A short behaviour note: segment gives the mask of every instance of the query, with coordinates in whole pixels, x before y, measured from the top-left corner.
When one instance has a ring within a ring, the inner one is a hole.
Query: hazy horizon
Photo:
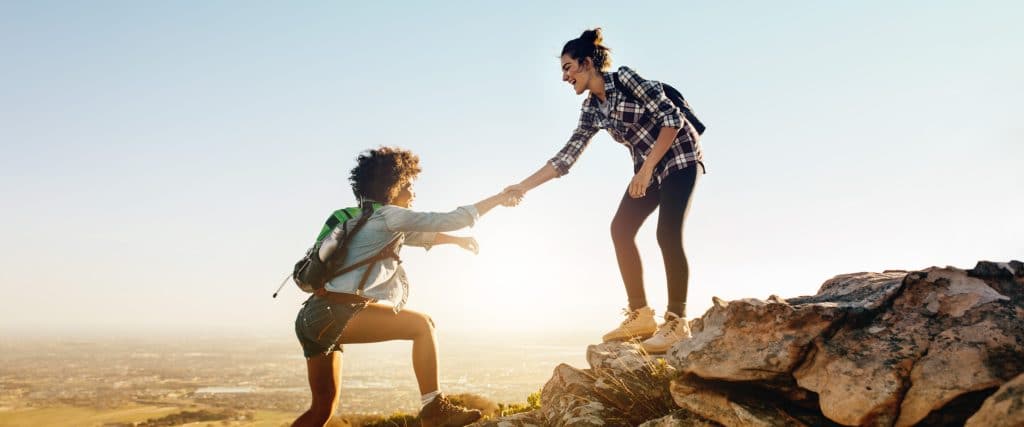
[[[63,342],[56,340],[4,340],[0,345],[0,425],[100,425],[137,422],[204,408],[208,414],[250,412],[241,425],[285,425],[308,406],[309,393],[302,353],[291,341],[231,337],[205,340],[113,339],[81,340]],[[541,388],[559,362],[585,367],[585,347],[567,343],[547,345],[525,345],[521,343],[485,343],[440,340],[439,381],[447,394],[471,393],[499,403],[521,403]],[[416,413],[420,402],[409,354],[410,341],[347,346],[344,353],[339,414],[371,414]]]

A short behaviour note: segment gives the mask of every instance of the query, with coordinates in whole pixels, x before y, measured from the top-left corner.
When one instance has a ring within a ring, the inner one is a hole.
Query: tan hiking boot
[[[650,338],[642,342],[642,349],[648,353],[658,354],[664,353],[677,343],[691,337],[690,329],[687,320],[672,313],[665,314],[665,323],[659,326],[658,331]]]
[[[429,403],[423,407],[419,414],[419,417],[422,427],[461,427],[474,422],[480,419],[482,415],[479,410],[473,410],[451,403],[444,394],[440,394]]]
[[[643,307],[632,311],[624,309],[623,311],[627,318],[617,328],[605,334],[603,337],[604,342],[634,339],[645,339],[654,334],[657,329],[657,325],[654,319],[654,311],[648,307]]]

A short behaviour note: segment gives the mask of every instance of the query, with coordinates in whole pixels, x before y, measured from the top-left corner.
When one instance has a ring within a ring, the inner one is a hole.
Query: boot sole
[[[650,349],[645,346],[642,345],[641,347],[646,353],[651,354],[665,354],[671,347],[670,345],[668,348],[662,349]]]
[[[633,335],[623,335],[615,336],[607,338],[603,337],[603,342],[620,342],[633,341],[635,340],[640,341],[645,340],[653,336],[655,332],[650,332],[652,333],[648,333]]]

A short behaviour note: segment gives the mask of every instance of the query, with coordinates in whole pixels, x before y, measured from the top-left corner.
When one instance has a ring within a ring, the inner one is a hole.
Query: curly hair
[[[386,204],[391,202],[398,194],[402,188],[416,178],[421,171],[419,164],[419,157],[410,151],[395,147],[382,146],[376,149],[364,151],[357,157],[357,164],[350,172],[349,181],[355,196],[359,201],[372,200]]]

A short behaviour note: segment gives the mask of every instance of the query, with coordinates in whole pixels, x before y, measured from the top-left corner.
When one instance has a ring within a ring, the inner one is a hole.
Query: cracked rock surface
[[[842,274],[826,281],[815,295],[784,299],[773,295],[765,299],[718,300],[703,316],[690,321],[693,337],[674,346],[663,358],[643,354],[634,343],[610,343],[591,346],[587,354],[590,367],[583,370],[560,364],[542,392],[542,408],[524,417],[541,425],[753,426],[858,425],[877,426],[948,425],[1024,425],[1024,264],[1018,261],[995,263],[982,261],[969,271],[946,266],[914,271]]]

